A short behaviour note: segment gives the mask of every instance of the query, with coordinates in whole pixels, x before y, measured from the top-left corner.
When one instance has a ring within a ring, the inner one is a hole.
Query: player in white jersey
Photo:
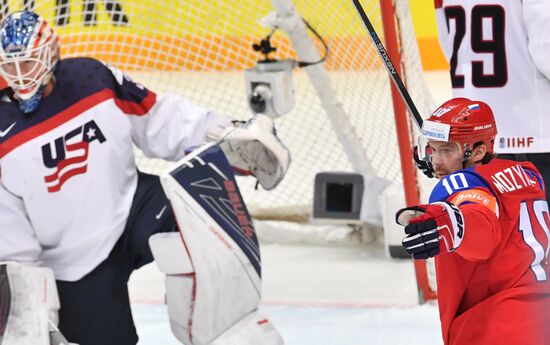
[[[148,241],[153,233],[174,231],[176,222],[157,177],[137,172],[132,145],[138,146],[147,156],[175,160],[182,158],[187,150],[208,140],[218,141],[232,126],[230,119],[193,104],[181,96],[170,94],[158,95],[132,80],[121,71],[90,58],[59,59],[59,37],[43,18],[32,12],[23,11],[11,14],[3,20],[0,29],[0,73],[10,87],[0,100],[0,260],[27,263],[40,262],[54,271],[61,304],[59,327],[68,340],[83,345],[134,345],[137,341],[128,299],[127,282],[132,271],[153,260]],[[253,174],[265,189],[274,188],[282,178],[288,166],[288,151],[277,139],[273,144],[280,156],[268,150],[259,150],[261,157],[248,156],[236,162],[238,171]],[[234,145],[243,153],[252,146],[238,147],[245,139]],[[267,171],[266,164],[277,169]]]
[[[435,0],[436,15],[440,44],[449,63],[454,97],[463,97],[481,100],[490,105],[494,112],[499,131],[495,146],[496,153],[502,158],[531,161],[536,165],[548,185],[550,179],[550,1],[545,0]],[[547,198],[550,197],[547,187]]]

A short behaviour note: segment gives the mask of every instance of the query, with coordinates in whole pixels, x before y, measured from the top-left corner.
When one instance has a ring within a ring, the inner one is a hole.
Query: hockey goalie
[[[232,117],[205,108],[176,93],[157,93],[136,82],[118,68],[89,57],[60,58],[61,38],[40,14],[26,10],[9,13],[0,23],[0,76],[9,86],[0,93],[0,277],[0,345],[65,345],[69,342],[81,345],[136,345],[138,337],[133,321],[127,285],[132,272],[155,259],[166,276],[168,308],[173,332],[186,345],[255,344],[281,344],[281,338],[272,326],[257,310],[260,297],[261,268],[257,237],[233,176],[233,170],[256,178],[263,189],[271,190],[282,180],[290,162],[290,153],[277,137],[272,119],[260,114],[243,123],[232,121]],[[158,176],[142,173],[136,166],[134,147],[139,148],[148,157],[180,162],[180,166],[161,180]],[[187,157],[186,152],[193,147],[203,147]]]

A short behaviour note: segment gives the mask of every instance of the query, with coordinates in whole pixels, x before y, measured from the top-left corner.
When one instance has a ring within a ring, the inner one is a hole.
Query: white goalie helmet
[[[5,18],[0,25],[0,74],[5,80],[19,101],[21,110],[26,113],[34,111],[38,106],[41,100],[43,86],[49,82],[59,59],[59,51],[60,47],[59,38],[56,33],[40,15],[29,11],[21,11],[12,13]]]

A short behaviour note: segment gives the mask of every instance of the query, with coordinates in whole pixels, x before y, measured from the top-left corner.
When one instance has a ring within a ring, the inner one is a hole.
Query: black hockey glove
[[[402,244],[408,253],[412,255],[416,259],[426,259],[437,255],[443,252],[451,252],[458,248],[464,236],[465,228],[463,215],[460,209],[452,203],[446,202],[437,202],[430,204],[419,205],[402,209],[397,212],[396,217],[396,223],[404,226],[406,237],[403,239]]]
[[[433,178],[434,176],[433,172],[434,174],[433,166],[431,163],[420,159],[418,155],[418,148],[419,147],[415,146],[413,152],[413,156],[415,163],[416,167],[423,172],[423,174],[427,176],[429,178]]]

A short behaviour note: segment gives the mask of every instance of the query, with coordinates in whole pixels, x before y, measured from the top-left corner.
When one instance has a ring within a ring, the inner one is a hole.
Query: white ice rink
[[[377,344],[412,345],[441,344],[437,311],[434,305],[416,306],[416,293],[413,269],[410,260],[391,260],[386,258],[381,245],[334,246],[287,245],[268,244],[262,247],[264,284],[264,301],[261,308],[279,330],[287,345],[358,345]],[[136,272],[132,280],[131,290],[135,320],[140,338],[140,345],[162,344],[167,345],[178,345],[170,330],[163,300],[163,278],[157,273],[155,265],[149,265]]]
[[[386,257],[382,245],[378,243],[367,245],[328,245],[278,244],[268,243],[261,246],[263,265],[263,303],[260,307],[278,329],[288,345],[365,345],[369,344],[400,345],[442,345],[437,309],[434,305],[418,306],[413,267],[411,260],[393,260]],[[134,316],[140,339],[139,345],[178,345],[170,330],[163,300],[164,288],[163,278],[152,263],[135,272],[130,283],[130,292],[133,303]],[[438,104],[450,97],[450,87],[446,73],[429,73],[427,77],[429,86]]]

